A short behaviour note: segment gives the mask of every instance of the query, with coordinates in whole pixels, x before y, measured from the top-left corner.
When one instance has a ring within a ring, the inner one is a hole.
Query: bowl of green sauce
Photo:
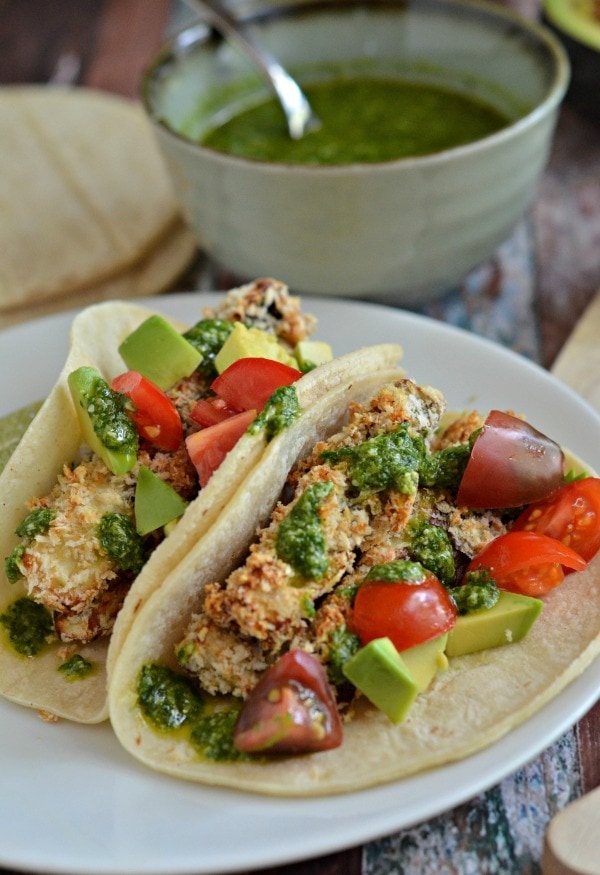
[[[297,293],[369,298],[410,306],[446,293],[496,250],[532,201],[551,146],[557,114],[569,82],[569,63],[560,42],[545,28],[485,0],[276,0],[239,0],[234,11],[298,80],[321,120],[321,126],[297,141],[289,138],[283,113],[265,82],[240,53],[201,21],[175,36],[150,65],[142,82],[142,98],[185,212],[202,248],[218,263],[242,280],[262,275],[279,276]]]

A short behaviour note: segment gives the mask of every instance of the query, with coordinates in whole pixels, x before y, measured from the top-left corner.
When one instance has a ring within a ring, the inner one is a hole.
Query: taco
[[[382,368],[396,374],[400,348],[394,343],[359,351],[301,372],[297,349],[319,351],[319,341],[306,342],[315,320],[302,312],[283,284],[263,279],[230,292],[219,307],[190,329],[170,322],[140,306],[117,302],[88,307],[73,322],[69,355],[59,379],[0,476],[0,551],[5,561],[0,576],[0,693],[13,701],[80,722],[96,722],[106,718],[106,666],[109,640],[115,656],[143,600],[167,577],[219,515],[266,450],[321,393],[362,378],[373,354]],[[169,345],[163,362],[148,353],[158,339]],[[267,344],[258,356],[247,337]],[[181,366],[177,357],[180,343],[184,354]]]
[[[109,681],[109,712],[122,746],[150,768],[188,780],[266,794],[305,796],[352,791],[387,782],[466,756],[492,743],[542,707],[590,663],[600,649],[600,558],[600,479],[567,471],[562,449],[519,417],[501,410],[444,417],[445,400],[438,390],[403,379],[381,383],[366,403],[349,403],[348,394],[336,389],[315,403],[294,432],[267,449],[262,460],[236,492],[219,519],[141,608],[117,657]]]

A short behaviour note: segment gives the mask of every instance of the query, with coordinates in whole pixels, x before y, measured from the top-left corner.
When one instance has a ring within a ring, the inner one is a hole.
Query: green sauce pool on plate
[[[20,440],[26,430],[41,406],[42,402],[36,402],[14,412],[0,419],[0,473],[5,466]]]
[[[439,86],[406,80],[366,76],[362,78],[341,78],[306,86],[304,92],[322,123],[320,128],[295,141],[289,137],[280,106],[274,98],[246,109],[205,134],[201,143],[206,147],[248,159],[284,163],[333,165],[387,161],[430,154],[469,143],[499,131],[511,120],[493,106],[468,95]]]

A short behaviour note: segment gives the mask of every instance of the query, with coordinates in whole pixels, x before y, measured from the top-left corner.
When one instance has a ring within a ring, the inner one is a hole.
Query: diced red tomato
[[[211,389],[224,400],[227,405],[236,410],[254,409],[261,412],[272,393],[279,387],[290,385],[303,376],[299,370],[274,360],[259,357],[237,359],[212,382]]]
[[[530,505],[517,519],[511,531],[525,531],[543,534],[556,539],[577,552],[587,561],[591,560],[600,549],[600,478],[589,477],[565,484],[543,500]]]
[[[542,595],[561,583],[564,578],[563,566],[573,570],[581,570],[586,567],[586,561],[576,552],[559,541],[542,534],[524,531],[511,531],[491,542],[472,559],[467,570],[472,571],[482,568],[488,568],[499,588],[527,595],[536,596]]]
[[[234,743],[237,749],[247,752],[290,753],[304,753],[331,749],[339,746],[342,742],[343,731],[334,695],[329,685],[324,667],[312,654],[299,650],[291,650],[279,659],[275,665],[266,670],[247,699],[238,717],[234,732]]]
[[[401,651],[433,639],[450,630],[456,623],[456,610],[447,591],[434,574],[424,569],[423,579],[419,582],[387,581],[368,580],[359,587],[354,603],[353,616],[354,627],[363,645],[377,638],[389,637],[397,650]]]
[[[111,389],[126,395],[135,409],[126,411],[136,426],[139,434],[160,449],[171,452],[176,450],[182,442],[183,432],[180,416],[173,402],[163,391],[139,372],[130,370],[114,378],[111,383]]]
[[[457,504],[472,508],[499,508],[518,507],[545,497],[563,483],[564,469],[564,457],[560,446],[524,421],[509,414],[494,410],[488,416],[480,434],[475,441],[458,490]]]
[[[244,411],[216,424],[189,435],[185,440],[188,453],[198,473],[200,485],[204,488],[223,460],[247,429],[257,414],[256,410]]]
[[[190,418],[204,427],[208,427],[224,420],[240,412],[230,408],[222,398],[216,396],[198,400],[190,412]]]

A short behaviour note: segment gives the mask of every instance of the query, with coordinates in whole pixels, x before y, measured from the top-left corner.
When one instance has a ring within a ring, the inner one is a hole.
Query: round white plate
[[[295,861],[353,846],[432,817],[480,793],[540,753],[592,707],[600,692],[600,659],[543,710],[488,749],[472,757],[390,785],[348,795],[305,800],[270,798],[197,786],[152,773],[128,756],[120,747],[108,725],[88,726],[43,723],[36,713],[0,700],[0,854],[0,866],[44,872],[76,873],[226,873]],[[361,345],[393,340],[403,344],[406,374],[443,390],[451,407],[510,408],[526,414],[529,420],[600,470],[600,419],[584,401],[540,368],[508,350],[438,322],[376,305],[310,298],[304,307],[319,316],[318,338],[330,341],[338,354]],[[0,415],[40,398],[49,390],[63,362],[72,313],[28,324],[0,333]],[[202,317],[202,306],[216,301],[214,294],[185,294],[153,299],[148,305],[193,323]]]

